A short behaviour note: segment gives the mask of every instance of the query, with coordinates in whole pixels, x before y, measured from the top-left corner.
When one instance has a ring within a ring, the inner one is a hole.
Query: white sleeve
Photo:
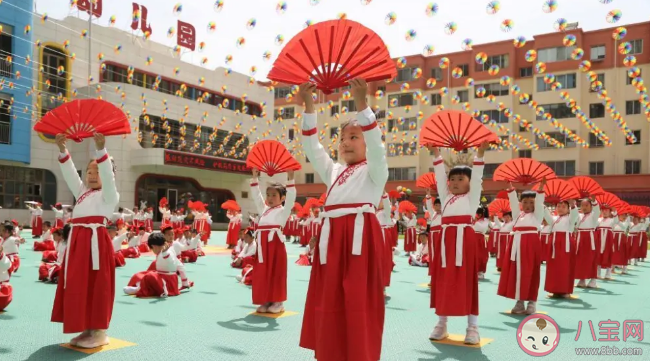
[[[280,218],[278,221],[283,228],[289,218],[291,211],[296,200],[297,194],[295,186],[295,182],[296,181],[292,180],[287,182],[286,188],[287,194],[286,192],[285,205],[282,209],[280,213]]]
[[[106,150],[106,149],[96,151],[96,153],[99,175],[102,182],[102,196],[105,201],[110,204],[117,204],[119,201],[119,194],[116,187],[115,178],[113,171],[112,163]]]
[[[367,108],[357,113],[357,122],[362,128],[366,145],[366,157],[368,164],[370,177],[376,186],[384,187],[388,179],[388,166],[386,156],[386,150],[381,138],[382,134],[377,124],[375,115],[371,108]]]
[[[387,194],[384,194],[382,197],[383,212],[386,218],[389,219],[390,219],[391,215],[391,205]]]
[[[83,183],[71,158],[70,154],[66,150],[66,153],[60,153],[59,158],[60,166],[64,179],[70,190],[75,198],[78,198],[81,194],[84,188]]]
[[[544,218],[549,225],[553,224],[555,220],[554,220],[552,215],[547,207],[544,207]],[[537,205],[536,206],[537,208]]]
[[[577,207],[571,207],[569,215],[569,224],[570,222],[569,228],[569,232],[573,232],[578,221],[580,217],[580,214]]]
[[[520,214],[519,201],[517,197],[517,191],[513,189],[512,191],[508,192],[508,196],[512,214],[513,221],[514,220],[518,219]]]
[[[261,191],[259,187],[259,179],[257,180],[251,180],[250,186],[251,190],[252,197],[253,199],[258,213],[262,214],[265,210],[266,205],[265,204]],[[232,220],[235,216],[228,217]]]
[[[434,172],[436,180],[437,185],[437,189],[439,197],[442,201],[446,201],[449,192],[447,182],[447,174],[445,168],[444,162],[442,156],[435,159],[433,164],[434,166]]]
[[[433,217],[435,213],[434,209],[433,208],[433,201],[431,196],[428,196],[427,195],[425,205],[426,203],[426,209],[429,213],[431,218],[432,217]],[[427,222],[429,221],[427,218]]]
[[[8,271],[12,264],[8,257],[4,253],[0,253],[0,272],[4,272]]]
[[[305,154],[314,168],[328,188],[331,184],[332,180],[332,174],[334,170],[334,162],[318,140],[317,123],[317,115],[314,113],[303,113],[302,132],[302,143]]]
[[[597,221],[601,214],[601,210],[600,207],[597,202],[596,203],[592,203],[592,215],[590,216],[594,217],[596,223],[595,223],[594,227],[596,227],[598,225],[598,221]]]
[[[480,204],[480,200],[482,192],[482,180],[484,168],[484,164],[483,158],[474,157],[473,167],[471,171],[470,190],[470,205],[474,210],[478,208]]]

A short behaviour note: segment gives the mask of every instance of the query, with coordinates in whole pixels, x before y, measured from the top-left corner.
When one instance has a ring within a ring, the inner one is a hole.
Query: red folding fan
[[[595,181],[591,178],[586,176],[577,176],[570,179],[569,182],[573,184],[580,194],[580,197],[587,198],[599,195],[605,192],[601,186]]]
[[[458,151],[469,148],[478,146],[485,141],[495,143],[499,141],[498,136],[484,125],[465,112],[454,110],[446,110],[434,114],[423,123],[420,133],[420,143],[424,145],[448,148],[452,148]]]
[[[545,202],[551,204],[557,204],[562,201],[581,198],[578,192],[572,184],[564,180],[558,179],[553,179],[549,181],[548,180],[544,188],[545,198]],[[533,190],[539,190],[539,183],[533,187]]]
[[[86,138],[93,137],[93,133],[100,133],[106,136],[130,134],[131,130],[129,122],[125,113],[113,104],[103,100],[91,99],[84,99],[82,100],[75,100],[64,104],[47,113],[34,127],[34,131],[54,136],[61,133],[65,134],[67,138],[79,142]]]
[[[511,210],[509,201],[504,199],[495,199],[489,204],[488,209],[490,215],[497,215],[501,217],[502,216],[504,212],[510,212]]]
[[[399,203],[399,213],[416,212],[417,212],[417,208],[414,204],[409,201],[403,201]]]
[[[401,196],[400,192],[396,190],[392,190],[388,192],[388,195],[390,199],[399,199]]]
[[[422,188],[427,189],[431,189],[436,190],[437,182],[436,184],[435,174],[432,172],[428,172],[419,177],[416,182],[416,186]]]
[[[326,198],[326,193],[324,193],[319,197],[318,202],[319,206],[323,206],[325,202]]]
[[[508,200],[508,192],[505,190],[501,190],[503,191],[499,191],[496,196],[496,199],[503,199]]]
[[[235,211],[239,211],[242,209],[241,208],[237,202],[233,200],[227,200],[226,202],[222,203],[221,208],[227,210]]]
[[[263,140],[256,143],[250,151],[247,158],[246,163],[247,167],[257,169],[265,173],[270,176],[292,170],[296,171],[301,169],[301,165],[293,157],[282,143],[274,140]]]
[[[280,53],[268,75],[268,79],[285,83],[298,85],[307,82],[315,83],[318,89],[329,95],[334,89],[346,86],[349,80],[356,78],[363,78],[368,82],[395,78],[397,74],[395,65],[384,42],[376,33],[357,22],[349,20],[330,20],[307,27],[291,39]]]
[[[621,200],[621,202],[618,208],[616,209],[618,214],[621,215],[629,214],[632,212],[632,208],[631,207],[628,203]]]
[[[188,208],[195,211],[204,212],[206,209],[206,205],[200,201],[192,202],[194,201],[189,201],[188,204]]]
[[[422,227],[426,227],[427,223],[426,219],[424,218],[419,218],[417,221],[418,226]]]
[[[527,158],[515,158],[501,164],[497,167],[493,175],[493,181],[503,181],[515,183],[520,183],[527,185],[539,182],[544,178],[548,180],[555,179],[557,177],[553,170],[547,166],[533,159]]]
[[[307,210],[308,211],[313,208],[319,207],[319,200],[315,198],[308,198],[304,206],[303,205],[303,210]]]
[[[300,213],[301,212],[303,207],[302,206],[300,203],[296,202],[295,201],[293,208],[293,210],[297,212],[298,213]]]
[[[641,207],[637,205],[630,205],[631,212],[630,212],[633,216],[641,218],[645,218],[645,213],[642,207]]]
[[[162,207],[168,206],[169,205],[168,201],[166,197],[162,197],[159,202],[159,206]]]
[[[601,194],[596,196],[596,199],[602,209],[603,208],[618,209],[623,205],[621,200],[617,196],[613,194],[608,192],[605,192]]]

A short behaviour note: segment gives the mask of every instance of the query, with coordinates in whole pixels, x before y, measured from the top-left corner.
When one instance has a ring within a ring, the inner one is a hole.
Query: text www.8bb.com
[[[643,350],[640,348],[619,348],[615,346],[600,346],[602,347],[586,348],[575,348],[576,355],[583,355],[587,356],[596,355],[630,355],[634,356],[643,354]]]

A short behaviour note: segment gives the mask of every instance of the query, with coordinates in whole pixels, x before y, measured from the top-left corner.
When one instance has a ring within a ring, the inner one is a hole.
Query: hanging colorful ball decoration
[[[501,6],[499,1],[491,1],[487,4],[486,8],[486,12],[489,14],[495,14],[500,10]]]
[[[437,14],[439,10],[439,7],[437,3],[430,3],[426,6],[425,10],[425,14],[430,17],[431,17]]]
[[[542,8],[543,12],[546,13],[551,13],[557,10],[558,5],[558,1],[556,0],[546,0],[543,5]]]
[[[621,18],[622,16],[622,12],[619,10],[612,10],[607,14],[606,19],[606,21],[610,23],[614,23],[618,22]]]

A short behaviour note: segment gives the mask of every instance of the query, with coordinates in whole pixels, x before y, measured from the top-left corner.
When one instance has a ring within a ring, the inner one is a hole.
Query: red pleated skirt
[[[308,245],[311,239],[312,235],[312,228],[310,225],[306,225],[301,227],[302,229],[300,243],[303,247],[304,246]]]
[[[415,252],[417,248],[417,232],[415,227],[407,227],[405,234],[404,251],[407,252]]]
[[[140,253],[146,253],[151,251],[147,243],[142,243],[138,245],[138,249]]]
[[[55,218],[55,223],[54,227],[57,228],[61,228],[61,230],[64,226],[64,223],[62,218]]]
[[[127,285],[130,287],[136,287],[142,280],[145,274],[152,271],[155,272],[155,260],[150,266],[148,270],[146,271],[137,272],[137,273],[133,275]]]
[[[436,309],[436,314],[440,316],[462,316],[479,314],[478,289],[478,250],[476,234],[472,226],[465,226],[463,236],[463,255],[462,266],[456,266],[456,227],[450,226],[444,231],[444,240],[440,234],[440,245],[435,245],[434,266],[431,284],[431,300],[430,307]],[[445,245],[446,267],[442,268],[441,250],[443,241]]]
[[[383,257],[384,253],[382,231],[375,214],[364,213],[364,225],[361,255],[352,255],[353,237],[356,214],[330,219],[330,231],[326,265],[320,263],[319,239],[316,246],[307,295],[300,341],[300,346],[315,351],[315,358],[320,361],[339,361],[343,360],[366,361],[380,361],[385,310],[383,290],[384,286],[383,267],[385,263]]]
[[[510,240],[511,237],[509,233],[502,233],[500,232],[498,237],[497,250],[497,267],[502,269],[504,265],[504,260],[507,259],[506,251],[509,246]]]
[[[0,311],[4,311],[9,304],[11,303],[13,295],[13,289],[11,285],[7,282],[3,283],[0,283]]]
[[[50,251],[55,250],[55,248],[54,241],[50,240],[46,240],[42,242],[35,241],[34,244],[34,251]]]
[[[149,271],[144,274],[140,282],[140,288],[136,294],[137,298],[146,297],[151,297],[176,296],[180,295],[178,276],[174,273],[172,274],[160,273],[156,271]]]
[[[497,252],[497,243],[499,231],[498,229],[494,229],[489,232],[487,249],[490,254],[496,254]]]
[[[58,252],[56,251],[45,251],[42,255],[42,262],[48,263],[52,263],[57,261],[58,256]]]
[[[597,273],[598,259],[596,250],[599,250],[597,239],[594,233],[595,251],[592,248],[590,235],[595,231],[586,230],[584,231],[578,231],[578,235],[576,239],[577,247],[576,254],[575,271],[574,275],[575,279],[588,279],[597,277]]]
[[[624,266],[628,264],[628,254],[627,249],[628,237],[622,232],[614,232],[613,237],[613,244],[614,250],[612,256],[612,264],[618,266]]]
[[[384,263],[383,268],[384,280],[384,284],[386,288],[390,286],[392,272],[394,264],[393,260],[392,239],[392,227],[388,228],[382,228],[383,234],[383,247],[384,253],[383,257]]]
[[[140,257],[139,248],[134,247],[130,247],[128,248],[119,250],[119,252],[121,252],[124,258],[138,258]]]
[[[197,261],[198,257],[198,252],[195,250],[184,250],[185,251],[182,251],[180,257],[181,255],[182,262],[187,263],[194,263]]]
[[[392,229],[393,237],[393,247],[397,247],[398,245],[399,235],[398,226],[396,223],[395,225]]]
[[[302,254],[298,257],[300,258],[294,263],[300,266],[311,266],[312,264],[310,259],[308,255]]]
[[[149,218],[144,221],[144,225],[146,229],[145,230],[150,233],[153,231],[153,220]]]
[[[641,236],[642,238],[641,240],[640,253],[638,258],[644,259],[647,257],[648,249],[648,236],[647,232],[642,232]]]
[[[631,245],[631,251],[628,259],[632,259],[641,258],[641,243],[642,241],[640,232],[636,233],[633,233],[629,241]]]
[[[429,241],[429,253],[430,257],[428,271],[428,276],[433,276],[435,260],[434,261],[435,255],[435,251],[440,245],[441,230],[441,226],[433,226],[430,228]]]
[[[125,258],[122,252],[118,251],[113,253],[115,262],[115,267],[122,267],[126,265]]]
[[[239,239],[239,234],[241,227],[241,223],[237,222],[239,223],[230,224],[227,233],[227,245],[236,246]],[[207,226],[207,222],[203,222],[206,224]]]
[[[39,281],[48,282],[57,282],[58,278],[60,274],[60,270],[61,268],[59,264],[44,264],[39,265]]]
[[[478,255],[478,272],[486,273],[486,272],[489,255],[486,242],[485,235],[476,231],[477,257]]]
[[[260,233],[258,247],[261,247],[262,258],[263,262],[258,262],[255,266],[254,280],[252,290],[252,296],[253,304],[258,305],[262,305],[272,302],[283,302],[287,300],[287,254],[285,245],[275,233],[273,238],[269,241],[268,236],[271,232],[267,230],[258,230]],[[261,249],[258,248],[258,254]]]
[[[6,255],[9,259],[11,263],[11,267],[9,268],[8,273],[10,275],[18,271],[19,267],[20,269],[21,262],[20,258],[18,254],[13,254],[9,255]]]
[[[601,246],[596,250],[600,255],[598,265],[602,268],[610,268],[612,265],[612,255],[614,250],[613,239],[613,233],[611,229],[607,229],[605,235],[605,239],[603,239],[602,234],[600,229],[596,229],[595,235],[598,239],[597,243]],[[603,242],[604,244],[604,250],[603,247]]]
[[[566,232],[554,232],[549,238],[550,251],[546,267],[545,285],[544,290],[547,292],[557,294],[569,294],[573,293],[574,285],[574,278],[576,245],[576,241],[573,234],[569,234],[569,241],[570,247],[569,252],[566,252]],[[553,257],[553,243],[555,248],[555,257]]]
[[[43,233],[42,226],[43,228],[43,220],[41,216],[39,216],[34,218],[31,225],[32,227],[32,236],[35,237],[40,237]]]
[[[520,251],[521,257],[519,265],[520,269],[520,277],[519,298],[516,297],[517,287],[517,262],[511,260],[511,254],[514,243],[514,236],[507,249],[499,282],[497,294],[500,296],[523,301],[537,301],[540,281],[541,254],[542,250],[539,234],[521,234]]]
[[[91,251],[91,243],[92,229],[74,225],[68,246],[68,258],[64,259],[61,272],[64,272],[67,263],[67,284],[64,276],[59,277],[52,314],[51,321],[63,323],[63,333],[77,333],[85,330],[96,329],[103,330],[108,329],[111,320],[115,294],[115,267],[112,242],[105,227],[97,229],[99,252],[99,270],[92,270]],[[74,219],[72,223],[100,223],[103,217],[85,217]]]
[[[242,273],[241,274],[243,278],[242,283],[249,286],[252,286],[253,282],[254,270],[254,266],[252,265],[248,265],[242,269]]]
[[[551,245],[549,241],[550,238],[550,234],[546,233],[540,233],[540,239],[541,247],[540,260],[543,262],[547,262],[550,254]]]

